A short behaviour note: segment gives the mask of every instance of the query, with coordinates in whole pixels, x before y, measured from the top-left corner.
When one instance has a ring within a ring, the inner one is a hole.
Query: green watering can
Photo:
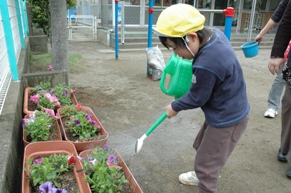
[[[160,83],[160,87],[163,93],[167,94],[168,95],[176,97],[174,98],[176,99],[180,97],[190,90],[190,88],[192,81],[192,61],[180,58],[175,54],[173,54],[170,59],[169,59],[163,72],[161,78]],[[167,76],[169,76],[169,80],[165,88],[165,81]]]
[[[160,82],[160,87],[163,93],[167,94],[168,95],[176,97],[174,98],[176,99],[180,97],[190,90],[190,88],[192,81],[192,61],[183,59],[182,58],[178,58],[176,54],[173,54],[167,63],[165,68],[162,74]],[[154,124],[145,132],[141,138],[137,139],[135,146],[135,153],[137,153],[141,150],[143,143],[144,139],[146,139],[149,134],[156,129],[158,125],[164,121],[167,117],[167,115],[165,111]],[[165,88],[165,81],[168,74],[170,78],[167,85],[167,88]]]

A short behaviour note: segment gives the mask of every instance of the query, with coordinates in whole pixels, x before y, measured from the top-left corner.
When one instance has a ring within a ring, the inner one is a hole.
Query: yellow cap
[[[159,36],[174,37],[183,37],[186,35],[190,32],[195,32],[200,30],[204,28],[205,17],[194,7],[192,5],[184,4],[175,4],[163,10],[160,15],[156,24],[156,27],[152,28],[158,33]]]

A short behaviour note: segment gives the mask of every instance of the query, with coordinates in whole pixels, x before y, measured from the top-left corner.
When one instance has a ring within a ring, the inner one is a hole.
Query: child
[[[246,128],[248,120],[248,114],[250,106],[247,97],[246,86],[241,67],[239,62],[230,43],[223,33],[219,30],[214,28],[204,28],[205,17],[193,6],[185,4],[175,4],[165,9],[160,15],[154,30],[158,35],[162,44],[167,48],[170,49],[179,56],[186,59],[193,60],[192,69],[193,73],[192,84],[189,92],[165,107],[168,118],[175,116],[182,110],[192,109],[200,107],[203,111],[205,115],[205,121],[196,137],[193,146],[196,150],[196,154],[194,166],[194,171],[184,173],[179,176],[179,181],[184,184],[189,185],[199,185],[199,193],[211,193],[217,191],[217,185],[220,171],[225,164],[229,156]]]

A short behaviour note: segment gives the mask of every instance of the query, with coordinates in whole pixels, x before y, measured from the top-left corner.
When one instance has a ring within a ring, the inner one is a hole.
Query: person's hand
[[[263,36],[259,34],[255,37],[255,41],[260,43],[263,39]]]
[[[172,109],[172,108],[171,104],[170,104],[165,107],[165,108],[167,115],[168,118],[170,118],[175,116],[179,113],[175,111]]]
[[[276,73],[278,73],[284,63],[284,59],[282,58],[271,58],[269,61],[268,68],[270,72],[274,75]]]

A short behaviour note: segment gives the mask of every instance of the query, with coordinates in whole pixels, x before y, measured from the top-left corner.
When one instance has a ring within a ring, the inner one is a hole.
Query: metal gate
[[[68,26],[69,40],[93,40],[97,39],[97,21],[95,16],[91,15],[71,15],[68,19]]]

